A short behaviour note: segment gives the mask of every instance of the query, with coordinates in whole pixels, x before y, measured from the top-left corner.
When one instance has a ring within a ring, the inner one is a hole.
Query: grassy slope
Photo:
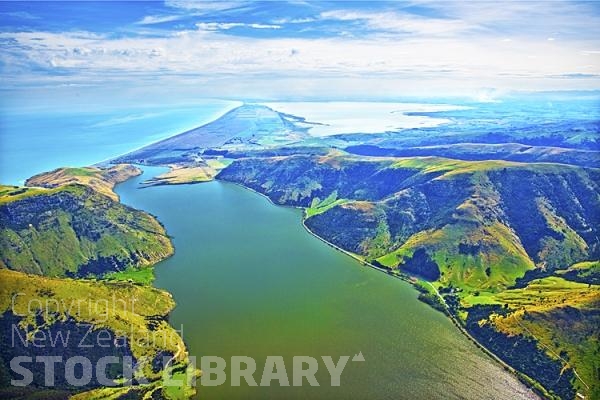
[[[172,253],[173,249],[163,227],[151,216],[146,213],[127,207],[86,186],[69,184],[51,189],[0,187],[0,217],[2,224],[0,239],[0,267],[8,268],[25,272],[54,276],[100,274],[107,271],[122,270],[128,267],[144,267],[163,259]]]
[[[40,194],[49,194],[55,192],[49,189],[43,188],[31,188],[15,186],[4,185],[0,185],[0,205],[5,204],[10,202],[24,199],[29,197]]]
[[[342,199],[337,199],[337,191],[333,191],[326,199],[320,200],[317,196],[313,199],[310,206],[306,210],[306,218],[311,217],[325,212],[331,208],[345,203],[348,200]]]
[[[94,325],[94,329],[107,329],[116,334],[128,337],[132,354],[141,365],[144,376],[153,382],[140,390],[149,391],[160,388],[161,371],[153,371],[151,360],[163,351],[177,356],[175,366],[185,368],[188,362],[184,342],[166,320],[168,313],[173,309],[175,304],[169,293],[154,288],[125,283],[111,283],[94,281],[51,278],[6,270],[0,270],[0,313],[4,314],[8,311],[27,316],[19,323],[32,329],[46,329],[57,321],[64,321],[72,318],[78,323]],[[113,391],[124,391],[120,387],[99,392],[106,394]],[[11,300],[15,293],[19,293],[13,304]],[[48,308],[39,308],[43,304],[49,304]],[[77,347],[78,341],[68,343]],[[152,325],[148,324],[151,318]]]
[[[441,276],[438,283],[442,286],[451,286],[470,291],[483,289],[494,290],[502,290],[512,284],[528,270],[533,268],[533,264],[515,236],[506,226],[497,222],[489,225],[477,225],[463,224],[447,225],[438,230],[420,232],[414,235],[404,244],[400,248],[377,259],[382,264],[388,267],[401,269],[405,259],[410,259],[417,248],[425,248],[432,253],[432,258],[440,268]],[[460,245],[469,242],[485,247],[473,254],[460,254]]]
[[[573,382],[578,391],[593,399],[600,396],[599,374],[600,366],[600,339],[597,328],[600,323],[598,311],[600,307],[600,286],[570,281],[556,276],[531,281],[525,288],[512,289],[497,293],[483,293],[479,296],[469,296],[464,302],[475,304],[502,304],[510,310],[507,315],[492,314],[488,319],[499,331],[509,335],[522,335],[535,339],[543,350],[553,358],[557,360],[566,368],[574,368],[578,376]]]
[[[125,164],[120,164],[107,168],[88,167],[72,168],[61,168],[33,176],[26,181],[26,186],[33,187],[37,187],[54,188],[71,184],[79,184],[91,187],[97,192],[106,195],[114,200],[118,200],[118,196],[112,190],[115,184],[124,181],[129,178],[141,174],[141,170],[131,165]]]

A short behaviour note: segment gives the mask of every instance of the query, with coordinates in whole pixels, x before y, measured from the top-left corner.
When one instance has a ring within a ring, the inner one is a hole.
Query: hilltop
[[[73,184],[79,184],[88,186],[98,192],[118,201],[118,197],[113,190],[115,184],[122,182],[130,178],[142,174],[141,170],[132,165],[124,164],[119,164],[106,168],[91,167],[73,168],[59,168],[52,171],[39,174],[32,177],[26,180],[25,186],[34,187],[55,188],[61,186]]]

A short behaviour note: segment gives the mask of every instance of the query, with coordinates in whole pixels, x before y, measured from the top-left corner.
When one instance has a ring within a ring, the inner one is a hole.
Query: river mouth
[[[156,215],[173,237],[175,255],[157,265],[155,285],[172,293],[178,304],[169,321],[176,328],[181,330],[191,356],[217,356],[226,360],[228,379],[223,385],[212,387],[198,386],[199,399],[305,399],[382,399],[386,398],[429,399],[532,398],[531,393],[513,377],[493,362],[463,336],[444,315],[417,300],[417,292],[407,283],[363,266],[312,236],[302,227],[300,210],[272,205],[268,200],[237,185],[216,181],[194,185],[159,186],[139,189],[139,184],[157,171],[146,167],[146,173],[119,185],[116,190],[124,203]],[[241,386],[231,386],[229,364],[232,356],[247,356],[256,359],[257,370],[253,377],[260,384],[265,361],[270,356],[282,356],[292,385],[292,357],[309,356],[319,359],[319,369],[315,375],[320,387],[310,387],[305,379],[302,386],[279,387],[276,380],[268,387],[249,387],[242,378]],[[361,352],[365,362],[349,361],[341,376],[341,386],[333,387],[321,356],[331,356],[336,363],[340,356],[352,356]]]

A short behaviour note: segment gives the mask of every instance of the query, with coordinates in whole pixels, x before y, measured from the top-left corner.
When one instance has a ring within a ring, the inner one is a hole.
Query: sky
[[[72,101],[75,95],[84,103],[101,97],[106,102],[166,100],[173,102],[212,97],[238,99],[283,100],[374,100],[392,100],[406,96],[431,96],[464,95],[485,100],[512,91],[600,90],[600,1],[429,1],[268,1],[264,2],[168,0],[164,2],[0,2],[0,88],[3,106],[15,106],[36,99],[41,102]]]

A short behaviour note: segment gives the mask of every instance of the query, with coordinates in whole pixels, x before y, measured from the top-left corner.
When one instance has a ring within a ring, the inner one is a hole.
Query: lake
[[[178,304],[169,320],[175,328],[183,327],[183,336],[191,356],[219,356],[229,362],[231,356],[251,356],[257,361],[256,381],[260,382],[266,356],[284,356],[291,382],[292,356],[332,356],[335,363],[343,355],[364,354],[365,362],[348,362],[341,378],[341,386],[331,388],[329,374],[321,360],[316,377],[321,386],[283,387],[253,387],[245,386],[231,387],[229,379],[223,386],[198,388],[201,399],[296,399],[313,398],[336,399],[514,399],[535,398],[528,389],[486,356],[462,335],[444,315],[417,300],[417,293],[409,284],[361,265],[351,258],[331,248],[303,229],[300,210],[272,205],[266,198],[236,185],[217,181],[194,185],[163,186],[140,189],[138,184],[158,170],[148,167],[145,174],[118,185],[117,191],[124,203],[156,215],[173,237],[176,254],[157,265],[155,285],[172,293]]]

